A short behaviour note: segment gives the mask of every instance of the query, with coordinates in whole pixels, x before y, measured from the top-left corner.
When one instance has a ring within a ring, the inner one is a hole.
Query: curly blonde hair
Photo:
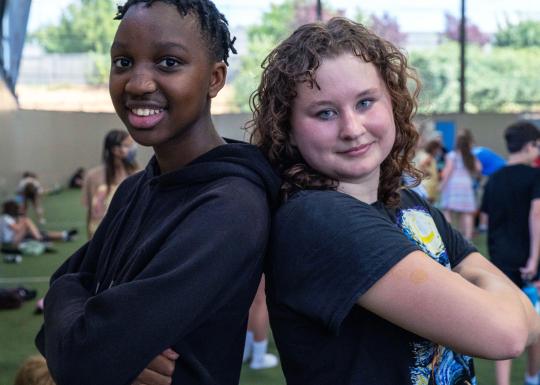
[[[252,120],[247,123],[246,129],[251,132],[251,142],[259,147],[282,176],[282,195],[285,200],[293,192],[300,189],[337,189],[338,181],[322,174],[308,165],[298,150],[291,143],[291,118],[293,102],[297,94],[297,84],[307,82],[310,87],[317,86],[316,72],[325,58],[333,58],[342,54],[351,53],[376,67],[387,88],[391,99],[396,130],[395,142],[388,157],[382,163],[379,184],[378,199],[385,204],[393,206],[399,203],[399,190],[403,173],[407,173],[418,184],[421,173],[411,164],[417,140],[419,136],[412,121],[417,105],[417,98],[420,91],[420,82],[414,70],[408,66],[406,57],[397,47],[370,31],[362,25],[345,18],[338,17],[330,20],[326,23],[321,22],[306,24],[300,27],[289,37],[281,43],[267,56],[262,65],[263,72],[259,88],[251,95],[250,103],[254,114]],[[409,89],[411,79],[413,90]]]

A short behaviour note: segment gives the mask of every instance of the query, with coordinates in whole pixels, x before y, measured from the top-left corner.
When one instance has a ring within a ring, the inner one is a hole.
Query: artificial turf
[[[62,262],[73,252],[85,242],[84,211],[80,204],[80,190],[65,190],[57,194],[46,196],[44,200],[45,212],[47,220],[46,228],[50,230],[68,229],[74,227],[79,230],[79,235],[75,241],[67,243],[57,243],[53,246],[58,252],[45,254],[38,256],[26,256],[20,264],[8,264],[0,261],[0,287],[15,287],[20,285],[37,290],[39,296],[44,296],[48,286],[48,278]],[[42,316],[34,314],[35,301],[27,301],[20,309],[0,311],[0,385],[12,385],[18,367],[25,358],[37,353],[33,341],[42,321]],[[254,371],[243,365],[240,385],[283,385],[285,382],[280,368]],[[485,360],[475,360],[479,385],[489,385],[494,384],[493,363]],[[524,358],[521,357],[515,361],[512,373],[512,385],[523,384]],[[474,239],[481,252],[485,255],[485,236],[481,236]],[[275,347],[271,342],[270,351],[275,353]],[[388,365],[393,365],[389,360]]]

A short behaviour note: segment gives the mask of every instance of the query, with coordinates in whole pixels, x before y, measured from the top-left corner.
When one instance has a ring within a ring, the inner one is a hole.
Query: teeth
[[[148,116],[157,114],[163,111],[162,109],[157,110],[155,109],[141,108],[137,108],[131,110],[133,114],[137,115],[138,116]]]

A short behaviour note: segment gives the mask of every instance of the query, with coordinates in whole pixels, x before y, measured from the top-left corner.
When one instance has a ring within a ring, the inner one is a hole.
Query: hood
[[[155,156],[151,159],[145,170],[146,175],[151,185],[157,184],[161,188],[169,188],[177,186],[190,185],[208,182],[225,177],[236,176],[246,178],[266,191],[269,204],[273,209],[277,207],[279,198],[280,178],[270,165],[260,150],[253,145],[238,141],[226,139],[227,144],[219,146],[202,155],[180,169],[163,174],[161,174]]]

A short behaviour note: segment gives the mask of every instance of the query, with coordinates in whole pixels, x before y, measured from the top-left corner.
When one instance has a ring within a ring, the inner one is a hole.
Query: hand
[[[142,371],[132,385],[170,385],[172,381],[172,377],[175,367],[175,363],[179,356],[176,352],[171,349],[167,349],[152,360],[148,366]]]
[[[537,273],[537,269],[538,267],[536,262],[534,261],[528,262],[530,261],[528,261],[525,267],[520,268],[520,270],[521,276],[523,280],[531,280],[535,278]]]

